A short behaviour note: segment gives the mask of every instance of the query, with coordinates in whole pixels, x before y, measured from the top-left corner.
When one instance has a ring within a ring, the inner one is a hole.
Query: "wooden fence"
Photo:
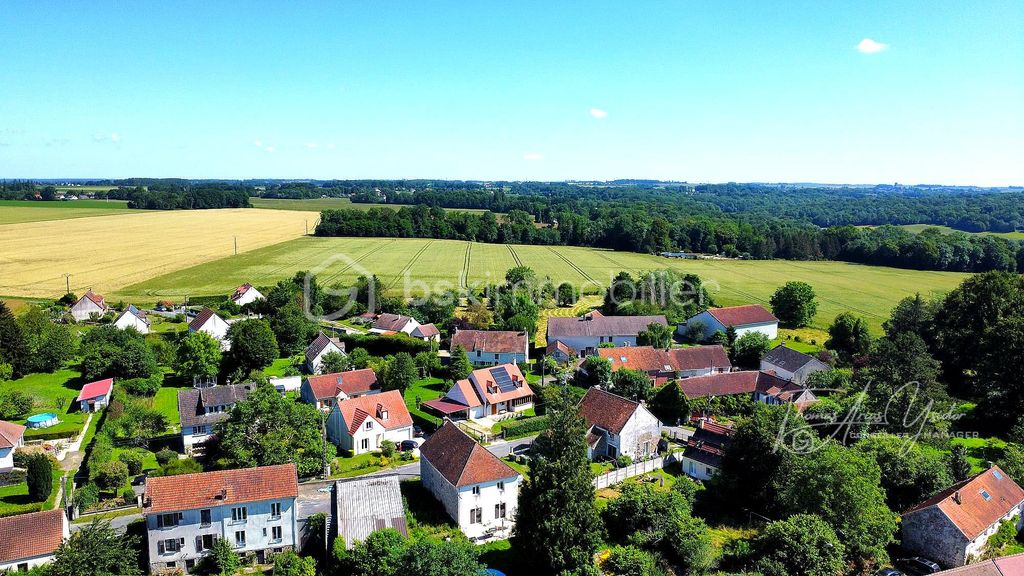
[[[653,472],[662,468],[671,463],[676,461],[676,456],[671,454],[665,457],[656,457],[631,464],[625,467],[615,469],[594,478],[593,483],[596,489],[605,488],[619,483],[629,478]]]

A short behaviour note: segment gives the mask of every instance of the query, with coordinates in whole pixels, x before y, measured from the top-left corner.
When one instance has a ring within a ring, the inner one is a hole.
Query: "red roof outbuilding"
[[[108,378],[106,379],[86,384],[82,389],[77,399],[78,402],[85,401],[97,398],[101,396],[109,396],[112,390],[113,382],[113,378]]]

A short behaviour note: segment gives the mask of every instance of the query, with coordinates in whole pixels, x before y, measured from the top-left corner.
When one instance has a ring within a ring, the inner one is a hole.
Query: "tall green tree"
[[[622,368],[612,374],[612,389],[614,393],[629,399],[636,401],[645,401],[649,400],[653,392],[652,382],[650,377],[643,371]]]
[[[77,349],[77,340],[74,334],[66,324],[55,324],[51,319],[50,313],[37,306],[32,306],[17,319],[25,339],[27,355],[25,369],[29,372],[52,372],[58,370],[73,357]]]
[[[49,576],[80,576],[86,574],[108,576],[142,576],[138,560],[140,541],[136,536],[118,534],[107,521],[97,520],[72,533],[56,550],[53,561],[48,568]]]
[[[814,290],[808,283],[797,281],[790,281],[775,291],[770,300],[773,312],[785,326],[800,327],[810,324],[817,311],[816,295]]]
[[[951,449],[948,461],[949,472],[955,482],[960,482],[965,480],[971,477],[972,466],[968,458],[968,453],[966,447],[961,444],[954,444]]]
[[[537,455],[530,460],[529,473],[523,482],[512,540],[514,546],[528,563],[540,572],[556,574],[563,572],[584,575],[596,574],[593,557],[601,540],[601,525],[596,506],[585,437],[588,426],[567,394],[558,394],[549,399],[548,412],[550,420],[549,431],[541,442],[535,443]]]
[[[0,301],[0,362],[9,364],[15,377],[20,376],[24,370],[28,352],[24,336],[16,319],[4,301]]]
[[[47,455],[40,453],[29,455],[27,462],[27,474],[26,479],[29,499],[33,502],[43,502],[48,499],[53,487],[53,466]]]
[[[307,316],[298,302],[290,302],[284,306],[275,310],[270,319],[270,325],[283,355],[292,355],[301,353],[316,336],[318,331],[318,325]]]
[[[829,328],[829,338],[825,344],[827,348],[834,351],[838,354],[840,362],[847,365],[851,364],[854,358],[865,355],[869,351],[871,344],[871,337],[866,322],[861,318],[856,316],[849,312],[843,312],[836,317]]]
[[[110,325],[105,325],[91,330],[83,337],[81,347],[82,360],[81,365],[84,377],[93,380],[110,377],[126,378],[148,378],[157,372],[159,368],[153,351],[146,343],[145,338],[133,328],[122,330]]]
[[[249,319],[236,322],[229,327],[227,335],[231,345],[228,357],[232,367],[241,371],[246,374],[253,370],[260,370],[270,365],[279,357],[280,353],[275,335],[267,321],[262,319]]]
[[[404,391],[411,387],[418,377],[418,371],[413,357],[408,352],[399,352],[387,364],[381,375],[381,387],[383,391],[398,390],[404,394]]]
[[[754,542],[757,569],[766,576],[839,576],[845,573],[844,546],[830,525],[815,515],[797,514],[784,520],[771,522],[763,529]]]
[[[753,331],[744,334],[737,339],[733,346],[733,362],[738,366],[749,369],[757,369],[760,365],[760,361],[771,348],[771,341],[764,333]]]
[[[672,341],[672,329],[666,325],[658,323],[650,323],[646,329],[639,332],[637,338],[637,345],[646,346],[651,346],[655,348],[666,349],[671,347]]]
[[[448,372],[449,378],[455,381],[467,378],[473,369],[472,365],[465,350],[460,346],[456,346],[452,352],[448,368]]]
[[[890,509],[899,511],[906,510],[954,482],[945,461],[937,452],[924,450],[916,442],[904,437],[881,435],[872,435],[855,444],[854,449],[872,457],[879,466],[881,473],[881,484],[886,493],[886,502]]]
[[[978,367],[977,378],[977,389],[985,395],[978,410],[992,420],[988,426],[1005,437],[1010,434],[1011,429],[1024,423],[1024,380],[1021,376],[1024,372],[1024,314],[1002,319],[984,339],[986,353]]]
[[[595,386],[608,387],[612,381],[612,371],[611,362],[606,358],[598,356],[588,356],[583,362],[580,369],[574,374],[574,381],[577,386],[587,388]]]
[[[205,379],[215,377],[219,374],[222,358],[221,343],[205,332],[198,331],[189,334],[182,338],[177,348],[175,356],[174,369],[180,376]]]
[[[902,299],[892,311],[889,319],[883,322],[883,328],[887,336],[892,337],[900,333],[909,332],[915,334],[928,341],[931,334],[939,303],[927,300],[918,293],[914,296]]]

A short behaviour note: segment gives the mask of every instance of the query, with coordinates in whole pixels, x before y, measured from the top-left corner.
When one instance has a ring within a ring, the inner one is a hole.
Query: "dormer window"
[[[379,410],[379,415],[380,419],[385,421],[388,420],[388,412],[387,410],[383,408]]]

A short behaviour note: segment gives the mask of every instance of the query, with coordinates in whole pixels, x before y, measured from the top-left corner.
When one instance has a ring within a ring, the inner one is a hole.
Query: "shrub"
[[[124,380],[119,380],[118,384],[121,389],[130,394],[136,396],[152,397],[158,392],[162,385],[163,378],[162,374],[155,374],[148,378],[135,378]]]
[[[124,488],[121,492],[121,497],[123,501],[127,504],[134,504],[137,500],[136,495],[132,487],[129,486]]]
[[[175,459],[160,468],[156,475],[163,476],[170,476],[186,474],[199,473],[204,471],[202,465],[197,461],[193,459]]]
[[[155,455],[157,461],[161,466],[165,466],[170,462],[174,460],[178,459],[178,453],[173,450],[165,448],[157,452]]]
[[[384,457],[389,459],[393,457],[396,451],[396,446],[394,442],[386,440],[381,443],[381,452]]]
[[[43,502],[47,500],[52,489],[53,479],[53,466],[49,458],[43,454],[34,454],[29,457],[27,463],[27,475],[28,495],[31,502]]]
[[[548,416],[537,416],[535,417],[525,418],[504,425],[502,430],[506,438],[526,436],[546,430],[549,424],[549,420]]]
[[[0,420],[18,420],[26,417],[33,407],[34,403],[32,397],[19,390],[10,390],[0,394]],[[3,374],[0,373],[0,380],[4,380]]]
[[[129,451],[125,451],[118,455],[118,460],[126,465],[129,475],[134,476],[141,474],[143,465],[144,457],[140,452],[133,450]]]
[[[96,505],[99,500],[99,487],[93,483],[88,483],[77,490],[74,495],[74,501],[79,510],[83,512]]]
[[[633,546],[615,546],[603,567],[611,573],[622,576],[661,576],[665,573],[658,567],[657,559],[649,552]]]
[[[115,490],[121,487],[127,482],[129,473],[128,468],[122,461],[111,461],[103,464],[98,468],[96,479],[97,484],[102,488],[108,490]]]
[[[632,464],[634,462],[630,456],[622,454],[615,459],[615,463],[616,467],[621,468],[626,467]]]

